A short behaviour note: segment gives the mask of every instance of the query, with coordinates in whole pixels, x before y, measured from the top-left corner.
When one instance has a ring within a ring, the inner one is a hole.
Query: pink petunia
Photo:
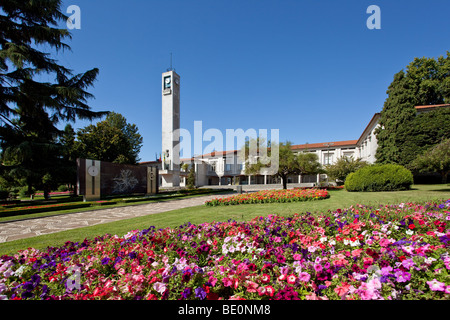
[[[314,266],[314,270],[319,273],[320,272],[324,269],[323,268],[321,264],[315,264]]]
[[[246,282],[247,291],[251,293],[256,292],[257,292],[258,284],[252,281],[248,280]]]
[[[431,281],[427,281],[427,283],[432,291],[444,291],[446,290],[446,286],[445,283],[437,281],[438,280],[434,279]]]
[[[306,272],[301,272],[299,275],[298,279],[301,281],[306,282],[308,282],[310,279],[310,275]]]
[[[160,282],[156,282],[155,284],[154,282],[153,289],[156,290],[158,293],[162,294],[164,293],[166,289],[166,285],[164,283]]]
[[[233,283],[232,280],[227,277],[225,278],[223,278],[222,281],[225,287],[229,287],[232,286]]]
[[[351,285],[346,282],[342,282],[342,284],[341,286],[337,286],[334,290],[340,297],[344,296],[348,291]]]
[[[385,238],[384,238],[382,239],[381,239],[379,243],[381,245],[379,246],[385,247],[389,246],[391,242],[389,242],[391,241]]]

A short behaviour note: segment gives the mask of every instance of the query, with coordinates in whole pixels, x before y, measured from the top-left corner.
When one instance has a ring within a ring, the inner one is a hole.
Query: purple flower
[[[104,265],[108,264],[110,260],[110,258],[106,257],[101,260],[101,264]]]
[[[185,288],[182,294],[182,297],[185,299],[189,299],[187,298],[191,295],[192,291],[191,288]]]
[[[402,261],[403,268],[404,267],[406,268],[409,269],[415,265],[415,264],[412,259],[406,259]]]
[[[407,272],[404,272],[400,270],[398,271],[396,271],[395,274],[397,282],[406,282],[410,280],[411,278],[411,274]]]
[[[200,287],[195,289],[195,296],[198,298],[200,298],[200,300],[204,300],[205,299],[207,295],[203,288]]]

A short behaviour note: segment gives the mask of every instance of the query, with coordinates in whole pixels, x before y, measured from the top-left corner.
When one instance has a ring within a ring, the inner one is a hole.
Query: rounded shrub
[[[413,182],[413,177],[412,172],[400,165],[392,164],[386,164],[382,165],[373,165],[364,167],[348,175],[345,181],[345,187],[347,191],[360,191],[364,192],[379,191],[387,191],[406,190],[410,189]]]

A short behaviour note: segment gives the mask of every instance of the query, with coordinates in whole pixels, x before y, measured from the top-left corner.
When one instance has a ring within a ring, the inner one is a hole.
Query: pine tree
[[[19,181],[26,181],[31,191],[32,185],[49,186],[57,180],[57,172],[61,149],[56,139],[63,133],[56,127],[60,121],[74,121],[78,119],[94,119],[103,116],[106,112],[92,112],[86,100],[93,97],[85,90],[95,82],[99,71],[97,67],[80,74],[74,74],[51,57],[50,53],[42,51],[39,48],[50,48],[57,51],[71,49],[64,41],[71,38],[68,30],[56,27],[59,22],[68,20],[60,10],[61,0],[3,0],[0,4],[0,117],[1,121],[0,134],[1,162],[0,174],[14,175]],[[41,82],[42,75],[55,78],[53,82]]]

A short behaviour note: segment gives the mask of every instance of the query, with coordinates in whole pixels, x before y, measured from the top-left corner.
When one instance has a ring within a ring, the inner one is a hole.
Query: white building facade
[[[281,178],[267,174],[251,175],[245,175],[245,166],[237,150],[213,152],[187,159],[179,159],[180,153],[180,139],[179,135],[180,123],[180,76],[172,69],[162,74],[162,154],[160,162],[143,162],[142,165],[159,166],[160,185],[162,188],[171,187],[185,186],[189,168],[195,165],[196,186],[219,185],[228,185],[277,184],[281,183]],[[365,161],[372,165],[376,160],[377,142],[375,131],[379,125],[380,113],[375,113],[358,140],[336,141],[308,144],[292,145],[292,150],[297,153],[304,152],[315,153],[322,166],[333,164],[341,157],[351,157]],[[288,183],[300,184],[304,186],[316,186],[322,182],[328,181],[326,175],[300,175],[288,177]],[[422,106],[415,107],[418,113],[431,111],[438,107],[450,107],[450,103],[444,105]],[[182,169],[184,164],[189,164],[187,170]]]

